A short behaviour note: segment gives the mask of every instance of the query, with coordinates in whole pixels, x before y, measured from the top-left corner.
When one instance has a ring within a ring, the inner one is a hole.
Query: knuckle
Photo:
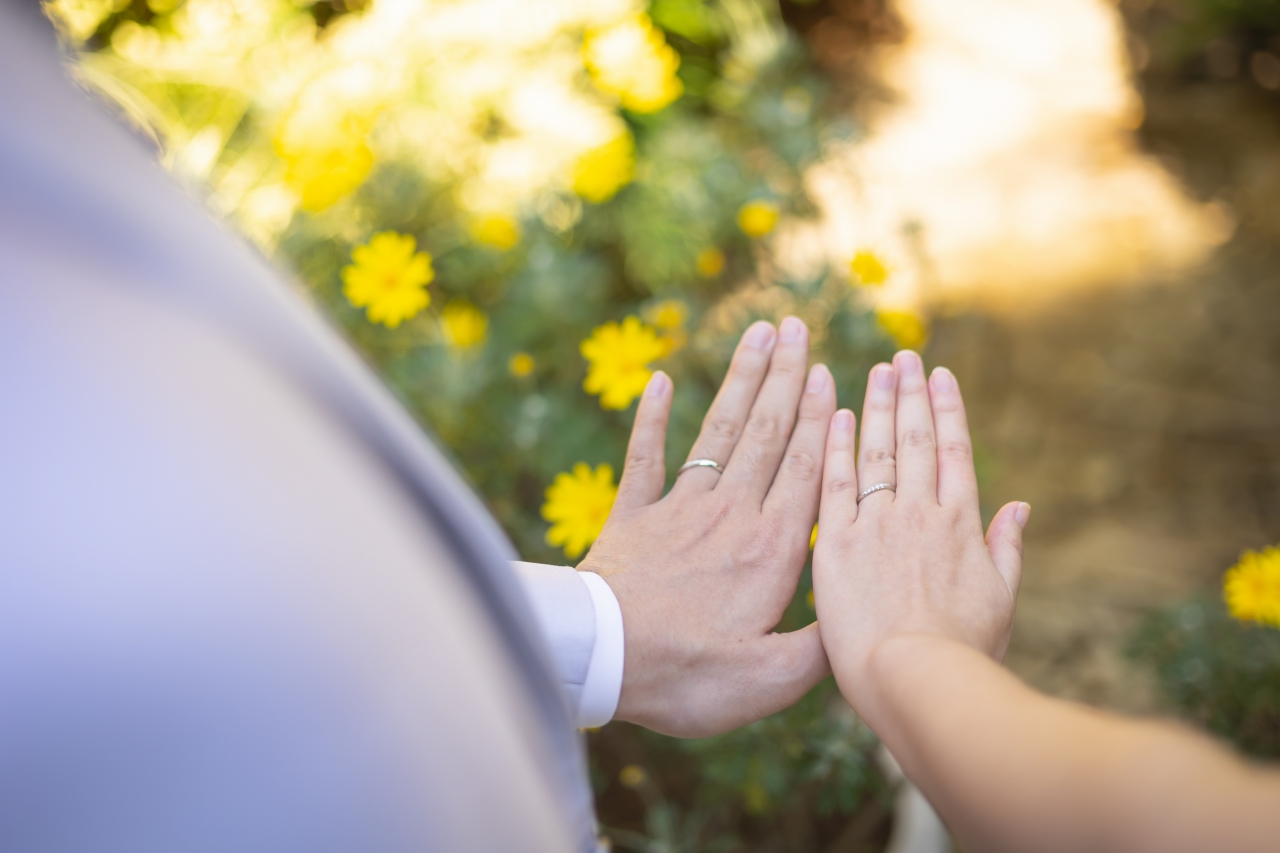
[[[825,426],[829,419],[822,407],[818,405],[803,405],[798,414],[798,421],[808,424],[819,424]]]
[[[657,467],[657,459],[652,456],[638,453],[629,453],[625,460],[625,470],[636,472],[645,472],[650,471]]]
[[[948,414],[960,411],[963,408],[957,399],[949,395],[941,395],[931,399],[931,404],[934,412]]]
[[[880,412],[894,412],[896,408],[896,398],[888,394],[882,395],[878,394],[874,394],[869,396],[864,405],[865,410]]]
[[[864,451],[863,458],[863,464],[880,464],[895,465],[895,460],[893,452],[887,449],[881,448],[871,448]]]
[[[947,441],[942,443],[938,447],[938,454],[939,458],[945,459],[958,462],[968,462],[972,460],[972,448],[967,442],[959,441]]]
[[[857,489],[857,481],[851,478],[838,476],[828,479],[826,485],[826,491],[830,494],[836,494]]]
[[[931,432],[927,430],[912,428],[904,431],[899,442],[900,445],[910,447],[927,447],[932,446],[934,442],[934,438]]]
[[[711,437],[731,441],[737,438],[739,427],[737,421],[733,418],[723,414],[713,414],[708,416],[703,425],[704,432]]]
[[[794,376],[807,366],[802,362],[788,358],[780,357],[773,362],[770,367],[770,372],[782,376]]]
[[[782,425],[781,420],[777,414],[769,411],[760,411],[752,414],[747,425],[747,431],[756,439],[768,441],[778,438],[782,432]]]
[[[726,378],[726,382],[735,381],[751,380],[755,378],[762,372],[765,365],[765,359],[755,350],[740,350],[731,361]]]
[[[815,478],[820,469],[820,462],[815,455],[806,450],[798,449],[791,449],[787,454],[784,460],[784,469],[789,476],[807,480]]]

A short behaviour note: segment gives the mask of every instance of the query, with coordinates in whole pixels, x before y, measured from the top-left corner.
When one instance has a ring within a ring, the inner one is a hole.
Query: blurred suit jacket
[[[546,650],[509,566],[514,553],[480,504],[384,387],[269,265],[174,186],[138,141],[65,79],[50,29],[29,4],[0,1],[0,852],[90,851],[246,853],[250,851],[586,851],[595,845],[583,750]]]

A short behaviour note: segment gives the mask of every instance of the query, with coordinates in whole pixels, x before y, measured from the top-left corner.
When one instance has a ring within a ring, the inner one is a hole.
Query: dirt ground
[[[1050,693],[1120,710],[1149,711],[1159,707],[1152,681],[1122,657],[1123,642],[1142,613],[1215,585],[1241,549],[1280,541],[1280,104],[1247,83],[1190,85],[1147,81],[1143,145],[1163,159],[1199,199],[1226,201],[1239,221],[1233,238],[1201,267],[1175,278],[1068,296],[1021,314],[961,310],[937,319],[927,361],[952,366],[965,389],[975,438],[986,458],[984,507],[991,512],[1006,500],[1025,499],[1033,505],[1018,619],[1008,662],[1021,676]]]

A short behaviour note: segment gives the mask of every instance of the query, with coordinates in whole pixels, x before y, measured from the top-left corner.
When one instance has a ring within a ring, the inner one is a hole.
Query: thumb
[[[1023,553],[1022,536],[1031,511],[1030,504],[1023,502],[1012,502],[1001,508],[991,522],[986,537],[986,541],[991,559],[1012,593],[1016,596],[1021,578]]]
[[[783,710],[796,702],[831,672],[817,621],[789,633],[771,633],[765,637],[766,663],[757,672],[761,683],[754,700],[761,704],[756,713],[761,717]]]

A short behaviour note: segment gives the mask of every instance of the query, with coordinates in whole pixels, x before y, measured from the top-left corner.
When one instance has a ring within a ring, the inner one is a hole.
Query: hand
[[[996,514],[984,542],[972,450],[961,394],[953,374],[939,367],[927,381],[919,355],[905,351],[896,355],[893,365],[877,365],[870,374],[864,407],[860,452],[855,470],[853,413],[843,409],[833,417],[827,439],[819,529],[814,556],[815,601],[823,640],[842,692],[857,709],[859,695],[873,686],[868,664],[879,647],[898,635],[934,635],[961,642],[1000,661],[1008,646],[1021,570],[1021,535],[1031,508],[1025,503],[1009,503]],[[896,490],[876,491],[857,503],[860,491],[880,482],[895,483]]]
[[[602,533],[578,568],[599,573],[618,597],[625,629],[624,678],[616,716],[674,736],[699,737],[727,731],[788,707],[830,672],[816,624],[786,635],[772,632],[794,594],[805,560],[818,505],[825,433],[836,404],[834,380],[822,364],[808,371],[808,330],[800,320],[789,316],[777,329],[762,321],[746,330],[689,457],[717,460],[725,473],[697,467],[682,474],[664,498],[664,444],[673,388],[666,374],[654,373],[639,405],[616,501]]]

